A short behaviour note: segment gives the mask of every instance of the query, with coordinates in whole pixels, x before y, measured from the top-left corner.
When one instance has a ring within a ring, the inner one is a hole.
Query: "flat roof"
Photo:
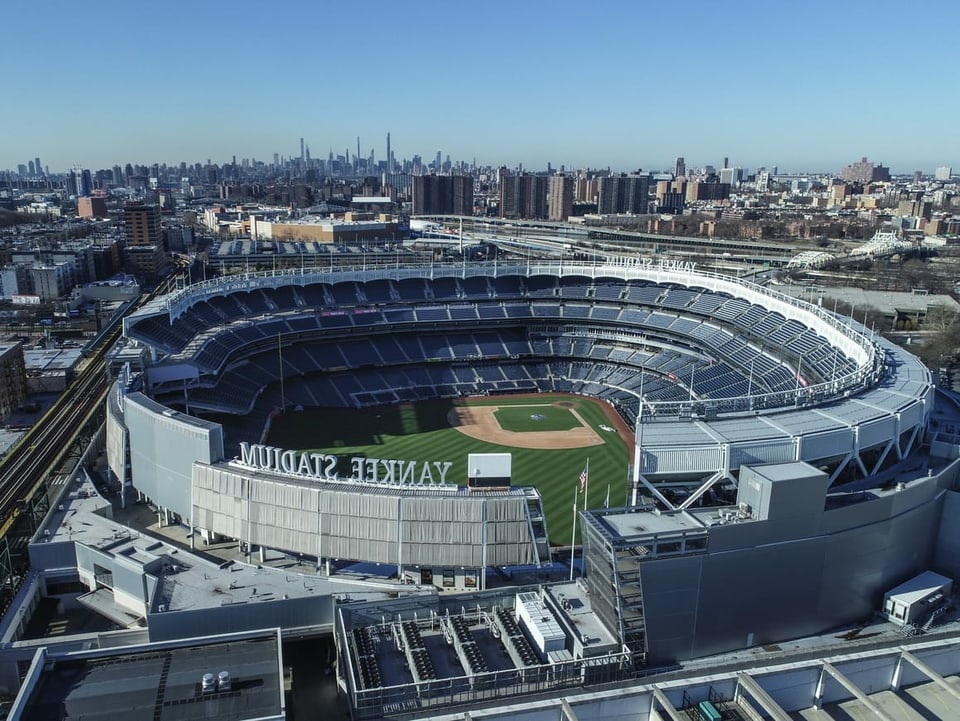
[[[544,587],[545,592],[549,594],[574,629],[592,646],[600,645],[604,647],[618,644],[618,639],[600,620],[593,610],[591,597],[577,581]]]
[[[321,576],[314,574],[231,561],[218,564],[186,549],[138,531],[104,516],[111,503],[99,495],[93,481],[86,479],[73,485],[50,513],[34,540],[38,543],[76,542],[103,552],[125,564],[157,578],[152,611],[157,611],[162,603],[165,613],[202,608],[216,608],[239,604],[263,603],[307,597],[323,599],[335,594],[347,596],[354,600],[383,598],[385,594],[402,590],[407,594],[415,592],[408,586],[382,579],[364,580]],[[90,597],[89,608],[109,617],[109,608],[98,608],[98,598]],[[183,528],[184,542],[189,542]]]
[[[804,284],[779,285],[775,288],[780,292],[807,300],[823,297],[823,307],[830,309],[834,299],[853,306],[855,315],[861,315],[864,309],[872,307],[886,313],[894,313],[898,311],[924,311],[934,305],[942,306],[953,312],[960,312],[960,304],[949,295],[907,291],[883,291],[859,288],[838,286],[821,287]]]
[[[82,349],[39,349],[35,350],[24,350],[24,357],[26,370],[59,371],[66,371],[74,367],[82,357]]]
[[[622,537],[629,537],[644,534],[664,534],[694,530],[702,530],[705,526],[692,515],[685,511],[663,511],[655,510],[634,510],[602,515],[602,520],[617,534]]]
[[[933,593],[952,583],[951,579],[928,570],[910,579],[887,592],[884,596],[894,598],[909,605],[921,601]]]
[[[89,721],[121,721],[152,718],[156,721],[198,721],[214,718],[224,721],[240,721],[281,716],[283,691],[280,675],[280,650],[276,635],[209,643],[187,641],[178,646],[132,652],[124,651],[83,658],[64,657],[48,661],[39,672],[38,682],[25,702],[21,716],[36,721],[60,721],[65,718]],[[201,693],[201,679],[208,672],[216,676],[222,671],[230,672],[230,690]]]
[[[826,476],[826,474],[807,463],[801,461],[799,462],[793,462],[751,465],[750,467],[756,475],[764,479],[774,482],[788,480],[792,480],[798,478],[808,478],[812,475]]]

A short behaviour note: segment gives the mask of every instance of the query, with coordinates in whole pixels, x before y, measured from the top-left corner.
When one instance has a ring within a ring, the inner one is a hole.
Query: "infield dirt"
[[[501,445],[530,449],[575,448],[594,446],[603,444],[604,440],[593,430],[576,410],[567,403],[563,405],[579,422],[580,426],[574,429],[558,431],[528,431],[520,432],[504,430],[498,422],[495,416],[498,406],[492,405],[463,405],[452,408],[448,414],[448,421],[452,427],[463,434],[476,439]],[[544,406],[540,404],[530,406],[532,413],[535,408]]]

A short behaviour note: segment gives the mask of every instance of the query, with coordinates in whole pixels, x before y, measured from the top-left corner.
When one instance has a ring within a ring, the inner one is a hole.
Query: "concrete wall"
[[[131,473],[135,486],[158,505],[171,510],[185,520],[191,517],[191,498],[192,466],[194,461],[211,462],[223,459],[222,427],[168,411],[139,392],[127,396],[124,405],[124,417],[129,436]]]
[[[240,603],[211,608],[170,612],[150,612],[147,617],[150,642],[245,631],[268,627],[278,627],[285,630],[325,625],[332,632],[334,617],[335,599],[331,596],[278,599],[274,602]]]
[[[785,539],[780,528],[765,522],[750,522],[712,529],[708,555],[652,561],[640,564],[651,666],[756,645],[774,643],[819,632],[870,616],[881,605],[883,592],[930,566],[940,523],[943,495],[932,478],[924,493],[913,494],[918,504],[877,520],[872,513],[864,513],[865,524],[850,524],[826,534]],[[878,506],[892,510],[891,500]]]

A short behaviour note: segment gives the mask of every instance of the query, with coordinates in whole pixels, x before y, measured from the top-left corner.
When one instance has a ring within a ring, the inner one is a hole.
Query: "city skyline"
[[[188,5],[174,0],[163,14],[134,4],[108,3],[91,10],[71,3],[16,4],[8,10],[7,56],[16,59],[6,90],[5,132],[0,139],[0,168],[13,169],[39,155],[53,173],[78,165],[95,169],[125,162],[228,162],[235,155],[271,162],[274,156],[299,157],[301,136],[315,157],[355,152],[359,135],[362,155],[385,160],[388,131],[396,158],[442,155],[490,166],[610,167],[619,171],[672,168],[675,156],[685,156],[688,167],[720,166],[725,155],[737,167],[777,166],[788,172],[834,172],[864,155],[900,174],[960,165],[960,154],[950,122],[960,103],[945,84],[953,58],[948,44],[933,42],[930,34],[893,35],[893,3],[849,4],[807,3],[801,8],[746,2],[733,7],[694,2],[681,9],[600,2],[590,6],[489,3],[477,9],[423,2],[415,11],[374,2],[362,19],[348,9],[292,2],[280,13],[255,3]],[[938,29],[960,18],[960,9],[949,3],[926,3],[912,22]],[[84,45],[84,37],[108,41]]]

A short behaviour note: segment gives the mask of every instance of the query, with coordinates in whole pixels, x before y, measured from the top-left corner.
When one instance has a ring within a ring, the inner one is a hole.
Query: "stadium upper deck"
[[[854,323],[807,303],[736,278],[696,272],[690,264],[641,259],[593,265],[550,263],[520,265],[482,264],[326,272],[263,273],[200,283],[154,302],[124,321],[126,337],[150,346],[156,362],[148,373],[149,391],[155,398],[176,404],[186,388],[192,408],[245,414],[251,410],[259,390],[284,377],[309,378],[309,395],[320,404],[357,406],[448,396],[541,390],[581,393],[609,400],[637,428],[637,481],[734,478],[741,464],[802,460],[826,467],[834,480],[847,468],[859,477],[868,476],[893,460],[903,460],[920,442],[931,410],[933,387],[928,371],[913,357]]]

